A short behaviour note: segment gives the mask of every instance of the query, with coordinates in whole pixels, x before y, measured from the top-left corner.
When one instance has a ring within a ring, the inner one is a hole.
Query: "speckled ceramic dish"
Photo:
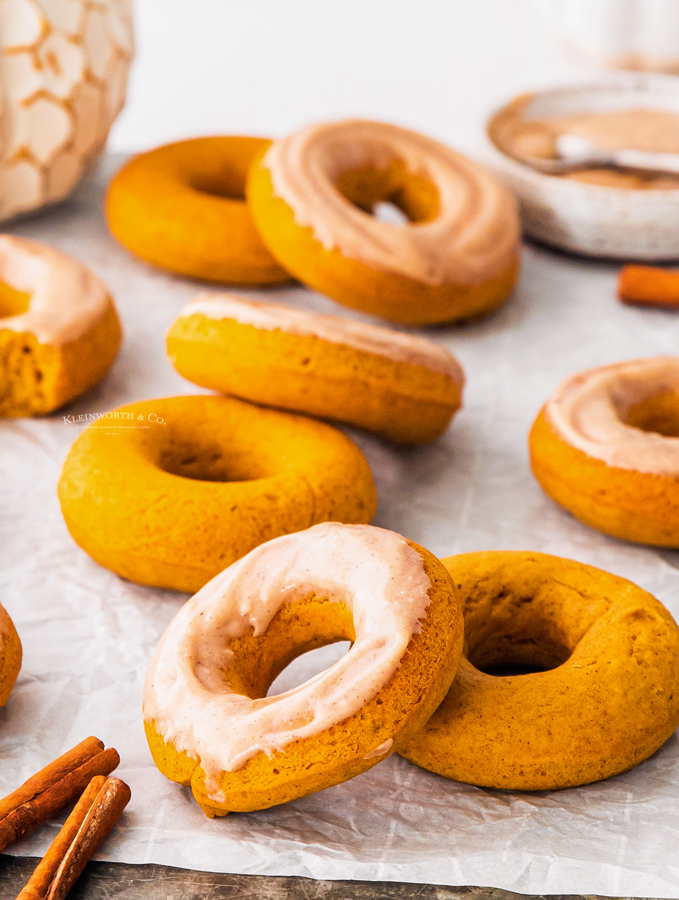
[[[490,163],[520,199],[523,228],[529,236],[557,247],[590,256],[655,261],[679,259],[679,189],[634,189],[596,185],[542,174],[502,152],[493,140],[494,129],[509,107],[503,107],[492,116],[488,124]],[[621,73],[607,77],[602,83],[566,87],[540,92],[529,97],[523,111],[524,118],[541,119],[578,113],[647,108],[679,112],[679,78],[662,75]]]

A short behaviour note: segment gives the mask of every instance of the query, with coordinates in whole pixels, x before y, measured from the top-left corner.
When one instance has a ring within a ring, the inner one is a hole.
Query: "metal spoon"
[[[679,154],[649,152],[630,149],[612,150],[601,148],[585,137],[565,134],[556,138],[556,147],[559,157],[555,159],[541,159],[533,157],[526,161],[531,167],[546,174],[560,174],[595,167],[607,167],[624,168],[667,173],[679,173]]]

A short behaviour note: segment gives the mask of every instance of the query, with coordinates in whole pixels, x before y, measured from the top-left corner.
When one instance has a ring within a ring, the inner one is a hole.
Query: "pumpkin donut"
[[[547,494],[586,524],[615,537],[640,543],[679,548],[679,357],[659,357],[625,362],[584,371],[565,380],[540,412],[531,430],[529,442],[533,473]]]
[[[449,778],[485,787],[525,790],[554,790],[586,784],[624,772],[650,757],[672,734],[679,724],[679,631],[671,615],[653,596],[626,580],[581,563],[539,553],[517,552],[476,552],[442,559],[461,595],[464,611],[465,649],[458,673],[446,698],[424,728],[399,752],[411,762]],[[497,676],[486,672],[510,665],[532,670],[529,674]]]
[[[189,304],[171,326],[167,338],[168,356],[179,373],[194,383],[252,401],[331,419],[371,431],[394,442],[429,443],[441,435],[460,406],[464,377],[462,368],[446,348],[422,338],[333,316],[321,315],[223,294],[203,294]]]
[[[376,509],[376,494],[371,472],[363,453],[346,436],[324,423],[218,396],[186,396],[133,403],[109,413],[87,428],[74,443],[64,463],[58,488],[64,518],[74,540],[101,565],[136,583],[193,592],[260,543],[284,534],[299,531],[323,521],[369,522]]]
[[[111,233],[130,251],[147,262],[181,275],[208,281],[252,285],[276,284],[290,280],[290,275],[281,268],[265,247],[254,226],[244,200],[246,172],[253,158],[271,142],[255,137],[224,136],[192,139],[166,145],[134,157],[113,178],[108,189],[106,213]]]
[[[148,670],[144,694],[144,721],[155,765],[171,780],[191,786],[196,800],[208,816],[267,808],[343,782],[374,766],[409,738],[430,717],[452,681],[460,659],[463,625],[460,605],[446,570],[427,550],[388,530],[328,523],[265,543],[211,581],[180,610],[164,635]],[[300,686],[277,696],[266,697],[271,682],[294,658],[312,649],[341,640],[353,641],[350,651],[330,668]]]
[[[20,640],[11,618],[4,608],[0,604],[0,708],[7,702],[21,667],[22,657],[22,649]]]
[[[0,234],[0,416],[10,417],[44,415],[60,407],[100,381],[114,361],[121,339],[121,328],[116,311],[106,286],[87,268],[62,252],[26,238]]]
[[[251,167],[247,185],[248,205],[265,243],[283,266],[307,284],[346,305],[401,323],[420,325],[463,320],[490,312],[504,302],[514,286],[519,266],[520,230],[516,200],[486,169],[432,139],[392,125],[368,121],[352,120],[312,126],[272,144]],[[401,208],[411,222],[406,227],[379,220],[370,214],[379,202],[390,202]]]

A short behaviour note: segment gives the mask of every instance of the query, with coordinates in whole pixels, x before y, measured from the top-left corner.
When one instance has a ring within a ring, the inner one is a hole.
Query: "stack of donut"
[[[511,293],[519,268],[520,231],[516,201],[509,191],[482,167],[436,141],[400,127],[371,121],[350,120],[311,126],[274,143],[253,138],[207,138],[171,144],[134,158],[112,181],[107,197],[107,216],[112,233],[137,256],[175,272],[210,281],[260,285],[276,283],[292,276],[343,304],[401,323],[417,325],[459,321],[495,310]],[[381,203],[392,203],[406,215],[411,228],[380,220],[374,213]]]
[[[213,579],[181,609],[163,636],[148,671],[144,695],[144,717],[148,743],[157,766],[169,779],[189,786],[206,816],[266,808],[342,782],[374,766],[395,751],[420,766],[452,779],[488,787],[548,791],[586,784],[623,772],[652,755],[679,726],[679,628],[658,600],[626,580],[579,563],[537,553],[511,552],[470,553],[439,561],[421,547],[392,532],[372,527],[328,523],[265,543]],[[272,681],[295,658],[308,650],[343,639],[353,642],[350,651],[331,668],[284,694],[266,696]],[[521,666],[522,674],[497,675],[497,667]]]

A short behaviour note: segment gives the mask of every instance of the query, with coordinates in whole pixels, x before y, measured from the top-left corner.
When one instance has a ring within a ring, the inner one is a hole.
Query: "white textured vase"
[[[65,198],[91,167],[104,146],[110,128],[124,102],[129,68],[133,53],[133,36],[130,0],[0,0],[0,221]]]
[[[547,18],[555,32],[566,45],[599,64],[612,68],[665,72],[679,72],[679,0],[533,0]]]

